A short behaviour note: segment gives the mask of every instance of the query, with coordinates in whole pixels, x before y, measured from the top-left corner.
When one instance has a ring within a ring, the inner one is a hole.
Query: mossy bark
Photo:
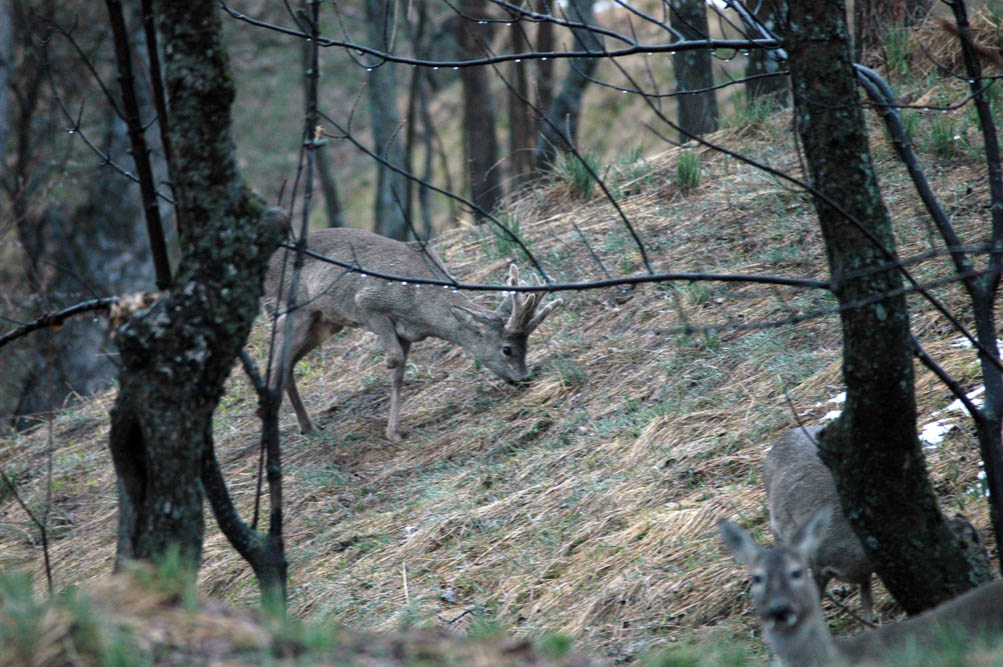
[[[281,235],[279,229],[244,183],[236,167],[230,115],[234,87],[222,41],[218,9],[212,2],[177,1],[158,5],[158,26],[163,36],[165,81],[169,103],[169,129],[175,161],[171,169],[182,255],[173,287],[149,308],[134,315],[117,333],[122,363],[119,376],[119,392],[111,414],[110,448],[118,477],[120,514],[118,537],[118,559],[153,559],[175,543],[184,558],[199,562],[203,533],[203,490],[200,478],[214,411],[223,392],[223,385],[256,317],[267,262]]]
[[[887,588],[909,613],[916,613],[974,586],[985,574],[971,568],[951,534],[937,505],[917,435],[909,320],[888,212],[884,205],[869,152],[863,113],[859,105],[843,3],[819,3],[812,0],[792,0],[786,35],[797,122],[817,196],[815,200],[828,254],[833,290],[840,304],[844,347],[843,370],[847,398],[841,417],[824,431],[820,454],[834,475],[845,513]]]

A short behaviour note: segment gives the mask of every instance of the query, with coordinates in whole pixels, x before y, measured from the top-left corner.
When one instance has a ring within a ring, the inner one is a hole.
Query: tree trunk
[[[745,85],[746,99],[750,104],[760,100],[769,100],[781,107],[787,107],[789,103],[787,91],[787,80],[785,76],[776,74],[784,69],[784,64],[776,55],[775,51],[768,49],[752,49],[748,55],[745,71],[746,77],[761,77],[748,80]],[[779,29],[786,11],[786,0],[763,0],[755,6],[755,16],[769,31],[779,34]]]
[[[404,168],[404,148],[400,131],[397,104],[397,90],[395,64],[387,62],[380,62],[369,70],[369,95],[374,152],[391,165],[400,168]],[[373,228],[376,233],[399,240],[405,240],[410,236],[405,216],[406,178],[381,163],[377,167],[377,182]],[[387,53],[393,48],[396,25],[396,0],[365,0],[369,44],[373,48]]]
[[[119,501],[118,560],[155,558],[174,544],[187,562],[198,563],[204,530],[201,473],[214,411],[223,390],[223,385],[258,313],[263,278],[268,260],[280,237],[280,228],[263,213],[261,203],[250,193],[237,171],[230,112],[234,91],[216,5],[190,0],[159,4],[157,20],[164,42],[165,83],[169,101],[168,129],[176,157],[174,189],[182,254],[174,286],[149,308],[139,311],[119,329],[117,339],[121,355],[119,390],[111,415],[110,448],[118,479]]]
[[[940,513],[927,472],[916,431],[909,319],[895,256],[893,234],[870,157],[863,114],[859,105],[842,3],[821,5],[813,0],[790,0],[790,20],[785,29],[798,126],[816,195],[815,202],[828,254],[833,290],[840,305],[844,349],[843,362],[846,401],[842,416],[824,430],[820,453],[834,475],[845,513],[887,588],[908,613],[915,613],[971,588],[980,578],[964,557]]]
[[[497,168],[499,150],[495,129],[496,116],[495,106],[487,70],[482,67],[466,67],[461,70],[464,111],[464,147],[472,202],[483,211],[490,213],[495,209],[502,196],[500,174]],[[484,27],[477,23],[478,18],[487,16],[485,0],[464,0],[459,4],[463,19],[457,22],[458,38],[464,58],[469,59],[485,57]],[[475,210],[475,220],[483,223],[484,216]]]
[[[676,92],[704,91],[677,95],[676,99],[678,107],[678,124],[680,128],[680,141],[685,142],[693,136],[700,136],[718,129],[718,113],[715,92],[707,89],[713,87],[713,78],[711,54],[706,48],[675,53],[671,56],[676,82]],[[681,33],[688,40],[708,39],[708,27],[705,0],[683,0],[671,6],[671,27]]]
[[[537,114],[534,118],[536,128],[542,128],[544,124],[544,118],[553,100],[554,76],[554,59],[535,59],[537,71],[536,94],[536,106]],[[537,26],[537,39],[536,50],[541,53],[548,53],[555,50],[554,25],[548,21],[542,21]],[[542,14],[549,14],[553,5],[549,0],[537,0],[536,11]],[[539,168],[534,156],[534,168]]]
[[[549,106],[546,116],[541,126],[534,159],[538,166],[553,163],[557,151],[570,151],[576,143],[577,128],[585,89],[593,72],[598,65],[599,58],[573,58],[569,62],[569,70],[559,94]],[[595,24],[593,11],[594,0],[570,0],[568,7],[568,19],[574,22]],[[601,38],[593,32],[583,29],[572,29],[575,37],[574,49],[602,54],[603,46]]]
[[[911,27],[920,23],[928,14],[932,5],[932,0],[857,0],[854,4],[854,58],[856,62],[863,62],[864,53],[876,51],[881,47],[883,38],[891,29]]]
[[[509,125],[509,160],[511,172],[511,187],[518,188],[523,184],[532,179],[535,171],[533,160],[533,142],[535,135],[531,110],[529,80],[527,73],[528,63],[512,62],[510,68],[508,95]],[[529,52],[533,48],[520,22],[518,23],[511,28],[511,47],[514,52]]]

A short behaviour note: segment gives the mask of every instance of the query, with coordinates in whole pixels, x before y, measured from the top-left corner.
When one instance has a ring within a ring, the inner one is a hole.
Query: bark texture
[[[833,290],[840,304],[844,350],[843,371],[847,397],[842,416],[824,430],[820,454],[833,473],[845,513],[887,588],[909,613],[916,613],[969,589],[986,575],[969,566],[939,511],[916,432],[913,372],[908,314],[894,250],[894,238],[869,153],[865,124],[858,97],[843,7],[839,3],[820,4],[812,0],[791,0],[789,25],[785,29],[798,128],[817,195],[815,201],[827,249]]]
[[[201,473],[213,414],[234,361],[243,346],[258,310],[266,264],[280,237],[280,227],[262,213],[262,206],[246,187],[236,168],[230,109],[235,92],[223,43],[217,6],[192,0],[159,4],[157,19],[163,37],[165,81],[169,103],[168,127],[176,161],[174,189],[182,254],[174,286],[150,307],[137,313],[117,332],[121,358],[119,391],[111,416],[110,447],[118,478],[120,510],[117,557],[148,559],[163,553],[173,544],[190,563],[199,561],[204,530]]]

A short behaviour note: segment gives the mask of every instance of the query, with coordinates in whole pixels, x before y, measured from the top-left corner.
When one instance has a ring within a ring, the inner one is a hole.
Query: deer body
[[[562,300],[556,299],[537,310],[542,294],[507,294],[495,311],[484,308],[460,292],[439,286],[421,285],[372,277],[308,256],[303,267],[296,295],[297,310],[292,328],[290,370],[306,354],[345,327],[362,327],[377,334],[386,352],[386,365],[391,371],[391,406],[386,434],[393,442],[402,440],[399,428],[400,394],[410,345],[431,336],[441,338],[460,346],[509,383],[525,382],[530,376],[525,361],[528,336]],[[443,280],[451,279],[443,263],[431,248],[401,242],[353,228],[328,228],[312,232],[307,239],[310,250],[369,271],[391,275]],[[281,248],[271,259],[265,283],[265,295],[279,294],[276,350],[282,350],[287,295],[292,275],[294,252]],[[286,378],[287,391],[303,433],[315,428],[301,401],[291,371]],[[508,285],[518,285],[518,268],[510,266]]]
[[[903,648],[911,642],[921,645],[935,638],[940,631],[950,628],[971,635],[1003,632],[1003,581],[992,581],[912,618],[843,638],[834,638],[825,621],[816,586],[807,575],[809,564],[808,555],[816,549],[832,516],[830,509],[823,509],[814,515],[795,533],[790,542],[781,542],[774,548],[760,547],[747,531],[724,519],[717,525],[723,541],[737,559],[747,567],[751,576],[751,597],[762,625],[764,638],[778,658],[786,665],[822,665],[836,663],[856,664],[865,661],[879,661],[890,651]]]
[[[830,471],[819,458],[816,443],[821,426],[794,428],[782,435],[768,452],[764,468],[764,479],[769,503],[771,528],[778,542],[789,542],[801,527],[819,510],[827,507],[831,512],[831,520],[814,550],[808,555],[812,573],[821,598],[831,577],[860,586],[861,606],[865,620],[871,621],[873,607],[871,584],[872,567],[859,541],[842,512],[836,487]]]

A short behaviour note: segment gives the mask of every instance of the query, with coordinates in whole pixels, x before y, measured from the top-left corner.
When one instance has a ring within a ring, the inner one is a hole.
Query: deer
[[[778,542],[788,542],[807,521],[820,509],[827,508],[831,511],[831,518],[823,535],[808,558],[820,598],[824,596],[828,582],[832,578],[859,586],[862,618],[869,623],[873,618],[873,600],[871,582],[873,569],[858,539],[841,510],[839,496],[831,473],[818,456],[817,438],[822,426],[792,428],[777,439],[767,455],[763,472],[769,507],[771,529]]]
[[[303,434],[316,429],[302,402],[291,370],[306,354],[346,327],[359,327],[375,333],[382,344],[391,381],[391,397],[386,437],[397,444],[403,439],[400,429],[401,391],[411,344],[433,336],[461,347],[506,382],[516,385],[526,383],[532,376],[526,364],[528,336],[564,301],[555,298],[540,307],[544,293],[507,291],[496,310],[485,308],[451,286],[410,284],[406,279],[389,280],[367,275],[367,271],[391,276],[453,281],[442,260],[429,246],[415,242],[402,242],[355,228],[327,228],[310,232],[306,242],[310,251],[352,266],[348,268],[309,255],[305,261],[295,296],[296,311],[289,340],[290,360],[284,385]],[[276,317],[276,352],[283,348],[294,251],[281,247],[271,258],[265,281],[265,295],[279,295],[274,303]],[[518,265],[509,266],[507,286],[521,286]],[[273,354],[273,372],[277,368],[279,353]],[[278,371],[270,373],[275,382]]]
[[[762,626],[763,637],[783,665],[858,664],[865,661],[881,664],[881,659],[893,651],[912,645],[922,645],[950,632],[963,632],[967,638],[1003,633],[1003,581],[997,580],[984,584],[917,616],[845,637],[834,638],[824,618],[817,587],[807,576],[811,554],[816,552],[833,516],[831,508],[822,508],[814,514],[786,541],[782,541],[772,548],[761,547],[747,531],[725,519],[719,521],[718,528],[721,539],[737,560],[748,568],[751,580],[751,597]]]

